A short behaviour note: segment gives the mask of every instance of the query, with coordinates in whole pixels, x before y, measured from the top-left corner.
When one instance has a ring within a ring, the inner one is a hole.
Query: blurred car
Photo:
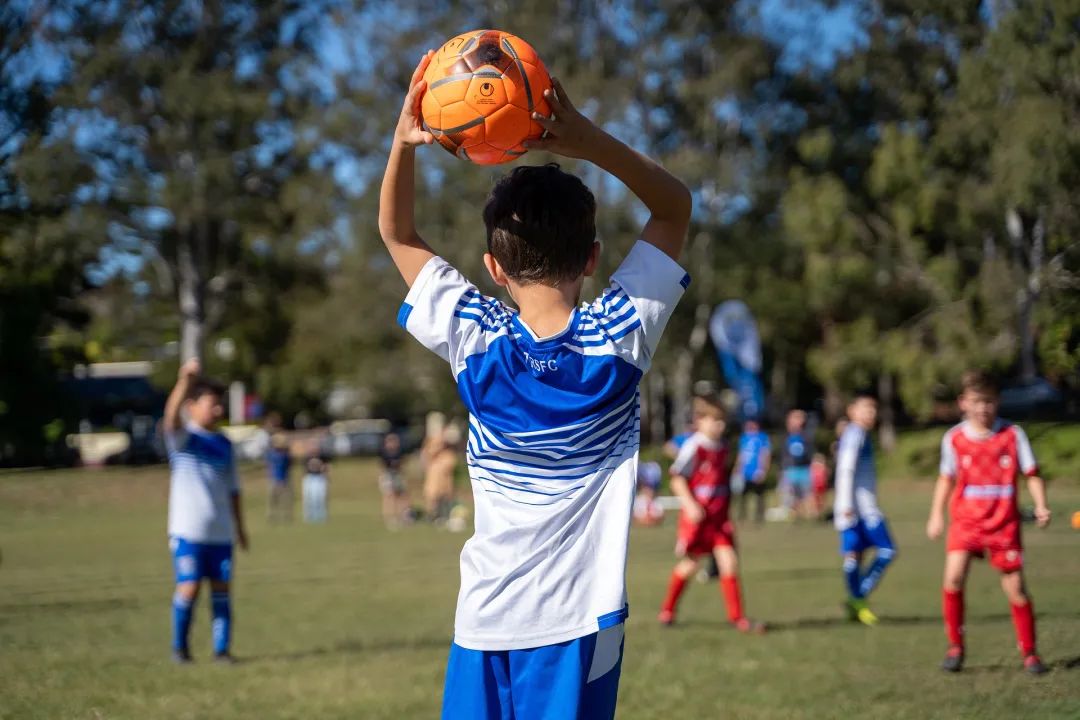
[[[999,414],[1005,418],[1060,417],[1066,413],[1065,395],[1045,378],[1035,378],[1005,387],[1000,393]]]

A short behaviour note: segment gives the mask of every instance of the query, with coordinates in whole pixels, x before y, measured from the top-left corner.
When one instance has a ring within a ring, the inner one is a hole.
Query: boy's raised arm
[[[527,147],[546,150],[569,157],[588,160],[620,179],[646,206],[651,214],[642,232],[642,238],[677,261],[685,243],[692,207],[691,194],[684,184],[652,159],[632,149],[597,126],[575,108],[558,80],[553,78],[554,91],[544,92],[553,110],[554,118],[546,118],[536,112],[532,117],[548,131],[548,137],[527,143]]]
[[[413,73],[394,135],[380,193],[379,218],[380,234],[395,264],[410,288],[424,265],[435,255],[416,230],[414,210],[415,202],[415,147],[433,142],[434,136],[423,129],[420,119],[419,105],[427,84],[422,78],[434,52],[429,50],[423,57]]]
[[[200,362],[193,358],[185,362],[179,369],[177,382],[167,398],[163,416],[163,426],[166,432],[174,432],[182,427],[181,409],[194,381],[198,376],[201,370]]]

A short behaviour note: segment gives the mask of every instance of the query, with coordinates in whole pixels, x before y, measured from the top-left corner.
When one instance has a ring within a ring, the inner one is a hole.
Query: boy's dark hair
[[[999,384],[996,379],[988,372],[981,370],[969,370],[964,372],[961,378],[961,383],[962,391],[995,396],[999,394]]]
[[[486,228],[488,250],[508,276],[518,282],[552,286],[575,279],[583,273],[595,240],[595,198],[587,186],[577,177],[564,171],[555,163],[540,166],[524,166],[516,168],[498,181],[492,190],[483,211],[483,217]]]
[[[727,413],[719,396],[715,393],[711,393],[700,394],[694,397],[692,401],[693,415],[707,415],[722,420],[727,420]]]
[[[224,399],[226,392],[225,384],[209,378],[199,377],[193,381],[188,393],[188,400],[197,400],[204,395],[213,395],[220,399]]]
[[[869,389],[859,389],[853,394],[849,404],[853,404],[861,400],[866,400],[878,403],[879,399],[876,393]]]

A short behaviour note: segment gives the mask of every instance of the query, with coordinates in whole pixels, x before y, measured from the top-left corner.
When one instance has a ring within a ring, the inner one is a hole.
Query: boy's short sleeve
[[[1018,425],[1013,425],[1016,439],[1018,459],[1020,471],[1026,476],[1033,477],[1037,476],[1039,471],[1037,461],[1027,435]]]
[[[189,435],[186,427],[181,427],[173,430],[164,430],[163,433],[167,455],[170,457],[179,451],[186,445]]]
[[[943,437],[941,445],[939,475],[953,479],[957,477],[957,466],[955,450],[952,443],[952,432],[947,432]]]
[[[649,243],[638,240],[611,279],[611,285],[591,307],[591,314],[600,329],[619,349],[621,354],[643,371],[647,370],[662,334],[676,306],[690,283],[690,275],[665,253]]]
[[[451,364],[456,372],[469,347],[482,332],[482,328],[494,329],[506,319],[507,311],[498,301],[485,297],[462,275],[441,257],[433,257],[423,268],[410,289],[398,314],[397,322],[423,345]]]
[[[686,478],[690,477],[696,468],[696,460],[699,443],[696,437],[692,436],[683,443],[670,469],[671,473]]]

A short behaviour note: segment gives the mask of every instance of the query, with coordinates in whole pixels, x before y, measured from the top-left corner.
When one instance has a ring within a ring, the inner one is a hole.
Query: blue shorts
[[[470,650],[452,644],[446,674],[442,714],[443,720],[607,720],[614,718],[623,651],[624,624],[620,623],[587,636],[553,645],[521,650],[495,651]]]
[[[783,479],[793,487],[800,489],[808,489],[810,486],[810,470],[809,466],[796,466],[784,469],[783,474]]]
[[[852,527],[840,532],[840,554],[852,553],[860,553],[869,548],[893,551],[895,548],[886,523],[883,517],[875,526],[869,526],[861,519]]]
[[[204,578],[214,581],[229,582],[231,575],[231,568],[233,549],[231,544],[212,544],[192,543],[178,537],[170,538],[174,569],[177,583],[195,581],[199,581]]]

